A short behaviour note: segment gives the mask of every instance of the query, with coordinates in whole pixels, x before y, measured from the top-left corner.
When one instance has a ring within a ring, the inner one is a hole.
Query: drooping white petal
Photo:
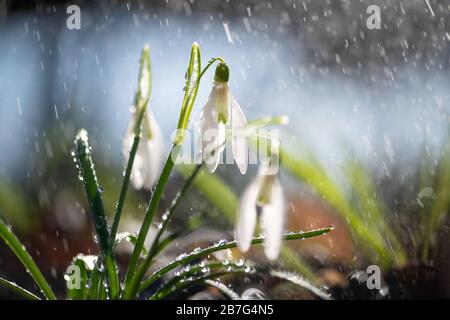
[[[223,82],[219,82],[215,81],[213,85],[213,89],[215,102],[215,111],[217,118],[217,120],[221,119],[225,124],[229,124],[230,114],[230,99],[231,97],[228,84]]]
[[[138,190],[143,189],[141,188],[151,189],[155,183],[159,175],[162,162],[163,150],[164,148],[161,130],[149,109],[147,110],[143,120],[143,132],[135,157],[130,180],[133,187]],[[134,130],[136,121],[136,117],[133,115],[127,129],[123,142],[123,154],[125,159],[125,163],[128,163],[129,155],[134,139]],[[151,128],[151,137],[148,136],[148,128]]]
[[[225,147],[225,125],[217,121],[217,114],[215,108],[215,97],[216,95],[214,87],[202,111],[201,118],[201,148],[202,158],[205,163],[207,168],[211,173],[215,171],[220,161],[221,155]]]
[[[148,162],[146,165],[147,173],[144,177],[144,189],[151,189],[155,185],[160,174],[163,160],[164,146],[162,133],[159,125],[150,110],[147,110],[144,120],[148,123],[144,123],[142,139],[146,142],[147,146],[148,158]],[[150,137],[147,136],[148,132],[149,134],[148,129],[150,129]]]
[[[241,196],[239,205],[239,209],[236,226],[235,233],[237,240],[237,244],[240,251],[245,252],[249,249],[251,244],[251,240],[253,236],[256,224],[257,212],[257,200],[260,189],[261,183],[261,177],[257,176],[244,190]]]
[[[232,148],[234,157],[237,165],[241,173],[244,174],[246,173],[248,165],[248,146],[247,139],[244,135],[243,128],[246,126],[247,122],[246,118],[241,108],[237,102],[231,94],[231,108],[232,118],[231,122],[232,130]]]
[[[271,184],[270,197],[269,202],[262,207],[261,226],[265,240],[264,245],[264,251],[267,258],[273,260],[277,258],[280,251],[282,240],[282,234],[284,225],[285,209],[283,191],[278,179],[276,176],[266,176],[265,179],[271,179],[270,184]]]

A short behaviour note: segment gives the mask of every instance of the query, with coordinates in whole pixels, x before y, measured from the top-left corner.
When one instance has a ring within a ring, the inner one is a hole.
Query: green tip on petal
[[[229,78],[229,70],[228,65],[222,62],[223,63],[218,64],[218,65],[216,68],[215,73],[214,80],[220,82],[228,82]]]

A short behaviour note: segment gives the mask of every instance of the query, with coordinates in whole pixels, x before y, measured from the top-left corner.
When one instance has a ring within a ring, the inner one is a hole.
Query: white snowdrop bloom
[[[202,158],[210,172],[214,172],[219,164],[221,155],[225,148],[226,132],[227,126],[231,126],[232,142],[232,150],[235,161],[241,173],[245,175],[248,164],[248,144],[242,129],[247,123],[246,118],[241,108],[231,93],[228,85],[229,75],[229,71],[228,66],[224,63],[220,63],[216,68],[213,87],[201,115],[201,152]]]
[[[150,53],[147,45],[143,50],[141,55],[138,88],[134,103],[134,110],[123,140],[123,154],[125,158],[125,162],[128,163],[131,149],[136,138],[140,137],[133,164],[130,181],[133,187],[137,189],[151,189],[158,179],[162,165],[164,148],[161,130],[151,111],[147,109],[151,91],[151,72]]]
[[[147,110],[144,115],[142,126],[142,132],[141,137],[135,157],[130,180],[133,187],[138,190],[144,188],[150,190],[155,184],[160,174],[163,158],[164,147],[162,133],[159,125],[150,110]],[[127,163],[133,142],[135,134],[136,116],[133,116],[127,129],[123,143],[123,154]]]
[[[285,207],[283,191],[277,175],[276,170],[274,170],[267,165],[262,164],[257,175],[249,185],[245,188],[240,199],[237,223],[235,232],[236,234],[238,247],[242,252],[246,252],[250,247],[255,228],[258,210],[261,216],[261,227],[264,238],[264,250],[265,254],[271,261],[278,257],[281,245],[285,214]]]

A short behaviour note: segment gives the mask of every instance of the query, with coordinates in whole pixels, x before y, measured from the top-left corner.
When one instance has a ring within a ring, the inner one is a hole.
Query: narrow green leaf
[[[375,257],[375,261],[386,267],[392,265],[394,258],[390,249],[383,239],[369,228],[367,223],[358,214],[341,190],[326,174],[323,170],[314,163],[304,159],[296,157],[290,154],[282,148],[280,148],[280,162],[282,167],[298,179],[305,182],[339,213],[348,223],[358,240],[358,246],[365,251],[367,257],[371,258]]]
[[[196,98],[200,82],[201,75],[201,58],[199,45],[195,41],[192,46],[191,51],[190,59],[186,75],[185,88],[184,86],[185,93],[177,129],[178,127],[178,131],[174,143],[178,145],[181,144],[184,138],[185,131],[187,127],[192,109]]]
[[[221,274],[241,272],[249,273],[254,270],[250,266],[243,263],[238,265],[236,262],[230,261],[225,264],[222,262],[214,261],[212,262],[202,262],[198,264],[185,266],[184,270],[178,274],[176,274],[152,295],[149,299],[155,300],[156,299],[160,299],[165,296],[175,288],[178,284],[195,277],[208,275],[215,272],[215,273],[220,272]],[[139,291],[142,292],[146,288],[145,286],[141,286]]]
[[[211,253],[227,249],[234,248],[238,245],[236,241],[231,241],[221,244],[216,244],[211,246],[204,249],[194,251],[188,254],[182,254],[171,263],[160,269],[155,272],[141,284],[141,291],[147,287],[162,276],[168,272],[180,266],[185,265],[194,260],[199,259],[206,257]],[[305,232],[291,233],[283,235],[283,240],[293,240],[304,239],[313,237],[325,234],[333,230],[333,227],[329,227]],[[254,245],[262,244],[264,240],[263,236],[253,239],[251,243]]]
[[[120,287],[117,273],[115,260],[113,254],[113,245],[111,241],[106,220],[104,208],[100,189],[95,172],[94,165],[91,156],[91,148],[88,141],[88,134],[83,128],[77,135],[74,142],[75,148],[73,155],[75,157],[79,171],[79,177],[82,181],[89,204],[91,215],[96,232],[98,241],[102,254],[107,276],[111,297],[114,299],[118,297]]]
[[[1,218],[0,220],[0,236],[21,262],[34,280],[43,293],[47,299],[54,300],[56,299],[56,297],[50,286],[41,272],[28,252],[22,244],[18,239],[6,225]]]
[[[40,298],[27,290],[17,285],[16,283],[12,282],[0,277],[0,286],[5,288],[28,300],[40,300]]]
[[[38,222],[34,215],[37,210],[33,201],[19,186],[9,182],[4,178],[0,176],[0,209],[1,215],[14,226],[17,232],[24,233],[34,228]]]
[[[194,287],[196,285],[200,285],[204,284],[205,281],[209,279],[216,279],[222,276],[227,275],[238,273],[238,274],[243,272],[240,271],[236,272],[218,272],[196,277],[194,277],[191,279],[180,282],[177,283],[172,290],[167,291],[164,295],[160,295],[157,299],[154,295],[147,299],[150,300],[154,300],[159,299],[157,300],[167,299],[168,297],[173,295],[185,289]]]
[[[174,164],[173,158],[175,160],[182,146],[174,145],[170,153],[169,154],[161,174],[151,198],[140,230],[136,242],[128,267],[125,278],[125,287],[123,295],[123,298],[128,299],[135,298],[138,288],[140,282],[145,273],[145,268],[141,268],[136,272],[138,265],[138,261],[140,256],[150,227],[155,213],[164,191]]]
[[[142,123],[147,108],[151,93],[152,86],[151,69],[151,64],[149,48],[145,46],[141,54],[138,87],[135,98],[135,110],[137,118],[134,130],[134,137],[127,164],[117,204],[111,229],[111,241],[115,241],[116,234],[118,229],[123,208],[124,207],[134,161],[141,137]]]
[[[385,213],[389,210],[382,201],[377,193],[374,181],[373,180],[365,168],[360,164],[353,160],[348,160],[344,167],[351,185],[356,195],[358,204],[360,205],[360,215],[368,225],[368,230],[373,234],[379,235],[381,241],[387,242],[391,244],[396,266],[401,267],[407,264],[407,255],[403,247],[395,233],[389,224]]]
[[[223,295],[227,297],[231,300],[241,300],[240,296],[234,291],[228,287],[223,283],[217,280],[208,280],[210,279],[203,281],[208,285],[217,288]]]
[[[95,266],[91,274],[89,281],[88,299],[91,300],[95,300],[99,299],[100,292],[105,291],[104,284],[103,286],[104,276],[104,272],[103,270],[101,271],[103,264],[103,256],[99,255],[95,264]]]
[[[327,293],[324,289],[314,286],[313,284],[309,282],[303,277],[295,273],[284,271],[276,270],[272,270],[269,272],[271,276],[280,278],[286,280],[295,284],[309,291],[318,297],[325,300],[329,300],[331,299],[331,295]]]
[[[427,262],[430,258],[430,252],[433,248],[436,250],[437,243],[436,242],[439,230],[446,214],[448,213],[450,206],[450,138],[447,138],[447,140],[441,151],[440,157],[438,162],[437,177],[435,184],[435,191],[436,198],[433,202],[430,213],[425,225],[424,243],[422,255],[423,262]]]

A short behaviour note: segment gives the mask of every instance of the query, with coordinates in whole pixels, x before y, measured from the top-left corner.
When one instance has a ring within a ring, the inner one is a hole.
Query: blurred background
[[[192,41],[200,43],[204,65],[211,57],[222,56],[231,67],[230,88],[249,119],[270,115],[288,115],[291,123],[283,130],[285,157],[282,179],[289,204],[288,230],[295,231],[334,225],[332,234],[316,239],[291,243],[281,262],[285,268],[298,271],[315,282],[328,286],[336,298],[433,298],[450,296],[449,257],[447,212],[450,204],[450,162],[449,125],[450,1],[424,0],[386,1],[332,1],[328,0],[232,1],[167,0],[161,1],[0,1],[0,215],[10,224],[63,297],[65,289],[63,275],[73,256],[80,252],[88,254],[97,252],[87,211],[88,207],[70,153],[75,134],[81,127],[88,130],[107,211],[112,214],[122,180],[123,162],[121,145],[137,84],[138,62],[141,48],[147,43],[151,49],[153,84],[150,107],[161,126],[169,148],[170,135],[176,125],[183,94],[184,77]],[[232,238],[233,204],[220,205],[207,195],[207,181],[191,189],[188,199],[176,215],[173,228],[189,227],[193,232],[168,252],[166,257],[221,238]],[[138,231],[149,196],[148,192],[129,191],[121,231]],[[307,292],[285,288],[286,284],[260,279],[240,286],[261,288],[271,298],[312,298]],[[0,243],[0,274],[22,284],[33,285],[12,254]],[[252,167],[248,175],[242,177],[235,166],[221,166],[216,177],[237,197],[257,169]],[[372,264],[381,265],[385,291],[369,291],[360,283],[361,270]],[[74,3],[81,8],[81,30],[68,30],[66,8]],[[212,75],[211,71],[202,83],[192,117],[197,118],[209,92]],[[174,172],[161,209],[168,204],[183,182],[183,174]],[[380,7],[380,29],[368,29],[369,5]],[[247,257],[266,264],[259,250],[254,250]],[[125,262],[130,248],[122,248],[120,257]],[[0,289],[0,297],[10,297]],[[212,297],[217,293],[205,292]]]

